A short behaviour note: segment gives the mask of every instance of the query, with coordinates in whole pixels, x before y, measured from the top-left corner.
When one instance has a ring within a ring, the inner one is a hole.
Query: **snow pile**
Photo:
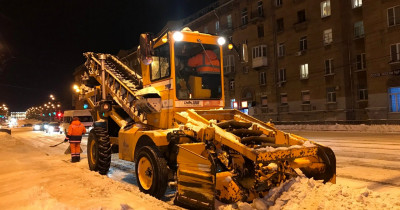
[[[296,124],[292,125],[275,125],[278,129],[283,130],[295,130],[322,131],[349,131],[356,132],[354,131],[361,132],[381,133],[394,132],[400,132],[400,125],[367,125],[363,124],[357,125],[345,125],[341,124],[327,125],[317,125],[299,124]]]
[[[9,133],[4,132],[0,132],[0,141],[4,140],[8,140],[11,139],[11,135],[7,134]]]
[[[234,204],[217,206],[219,210],[231,210],[235,209],[246,210],[256,209],[260,210],[265,209],[273,210],[284,209],[400,209],[400,199],[394,197],[388,194],[384,195],[371,191],[366,188],[361,190],[350,189],[349,187],[330,183],[324,184],[320,181],[317,181],[303,177],[296,177],[287,181],[280,186],[273,189],[263,198],[257,198],[251,203],[239,202]]]

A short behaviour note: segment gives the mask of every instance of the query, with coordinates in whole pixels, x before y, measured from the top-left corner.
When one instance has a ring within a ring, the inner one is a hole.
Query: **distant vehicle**
[[[27,124],[25,124],[21,127],[32,127],[33,125],[29,123]]]
[[[47,122],[43,122],[41,123],[40,123],[33,125],[33,131],[45,131],[45,128],[46,130],[49,123]],[[46,125],[46,129],[45,127]]]
[[[61,124],[61,131],[62,131],[67,134],[68,128],[74,117],[78,117],[81,123],[85,126],[87,133],[93,128],[93,120],[90,110],[91,112],[90,108],[89,110],[68,110],[64,111],[63,121]]]
[[[59,132],[61,135],[62,131],[60,129],[60,123],[58,122],[52,122],[48,124],[48,128],[46,129],[46,133],[48,133]]]

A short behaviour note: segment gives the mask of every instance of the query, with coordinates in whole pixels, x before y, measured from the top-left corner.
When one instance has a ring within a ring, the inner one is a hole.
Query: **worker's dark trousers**
[[[80,143],[70,143],[71,153],[71,162],[79,162],[80,160]]]

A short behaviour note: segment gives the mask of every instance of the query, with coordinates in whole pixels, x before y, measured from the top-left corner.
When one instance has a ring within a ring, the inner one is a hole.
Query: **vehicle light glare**
[[[225,38],[223,37],[219,37],[217,41],[219,45],[224,45],[226,42]]]
[[[54,127],[52,126],[51,125],[48,129],[49,133],[52,133],[54,131]]]
[[[183,34],[180,32],[175,32],[173,35],[173,39],[176,41],[182,41],[183,39]]]
[[[34,128],[35,130],[39,130],[40,129],[40,125],[35,125]]]
[[[44,127],[46,130],[49,126],[48,125],[44,125]]]

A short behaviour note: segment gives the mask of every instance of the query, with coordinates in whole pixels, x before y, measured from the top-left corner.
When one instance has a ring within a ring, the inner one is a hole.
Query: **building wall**
[[[226,49],[223,54],[235,54],[235,72],[225,74],[226,107],[231,109],[231,100],[235,99],[240,108],[241,101],[248,101],[251,106],[248,113],[262,120],[293,121],[359,121],[385,119],[399,119],[398,113],[390,113],[389,108],[388,88],[400,86],[400,77],[395,72],[399,69],[399,63],[390,63],[390,44],[400,42],[399,26],[388,27],[387,20],[387,9],[400,4],[397,0],[376,1],[372,0],[359,1],[363,5],[353,6],[353,0],[330,0],[331,14],[322,18],[321,9],[322,1],[301,0],[285,1],[280,6],[276,6],[276,0],[271,1],[261,0],[237,0],[229,1],[223,0],[210,11],[196,18],[191,17],[191,22],[186,25],[199,31],[226,36],[231,38],[233,44],[238,47],[239,53]],[[252,48],[262,44],[267,46],[267,65],[255,69],[252,64]],[[232,17],[233,27],[228,34],[221,33],[224,29],[223,20],[230,13]],[[300,79],[300,64],[308,64],[309,75],[307,79]],[[247,44],[249,59],[247,63],[239,59],[243,44]],[[332,43],[324,44],[324,31],[328,29],[332,29]],[[332,74],[326,74],[325,63],[327,59],[332,59],[333,70]],[[303,36],[307,36],[307,49],[301,52],[299,39]],[[277,47],[280,42],[285,44],[285,56],[277,56]],[[286,82],[279,82],[278,75],[280,69],[286,69]],[[248,24],[242,24],[242,10],[247,7]],[[281,17],[284,21],[284,27],[283,31],[277,31],[277,21]],[[302,91],[309,91],[309,103],[304,103],[302,97]],[[299,22],[298,12],[305,10],[305,22]],[[260,84],[260,72],[266,72],[266,84]],[[328,102],[328,92],[336,93],[336,101]],[[363,24],[364,32],[355,31],[355,27],[361,20]],[[281,105],[281,94],[287,94],[287,105]],[[258,2],[262,2],[263,13],[260,17],[258,13]],[[215,22],[219,19],[220,23],[220,31],[215,31]],[[260,37],[257,30],[261,25],[265,34]],[[229,83],[234,79],[235,86],[233,90],[229,90]],[[365,53],[365,62],[360,66],[360,56]],[[262,104],[262,97],[267,97],[268,105]],[[243,71],[243,67],[248,67],[248,72]]]

